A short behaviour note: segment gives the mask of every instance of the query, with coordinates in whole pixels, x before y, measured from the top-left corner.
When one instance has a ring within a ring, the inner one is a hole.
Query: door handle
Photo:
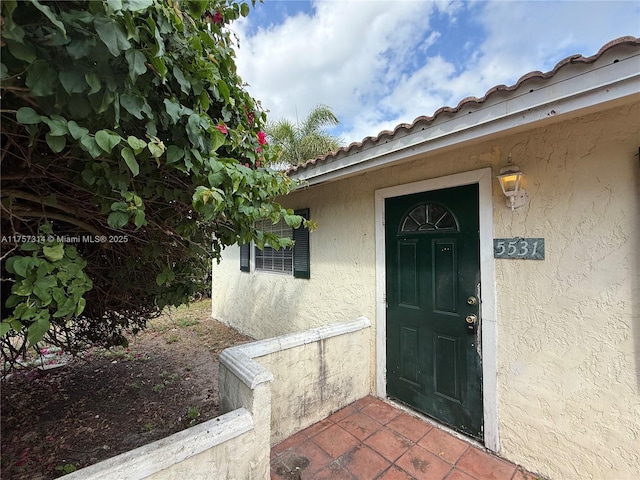
[[[469,334],[473,334],[476,332],[478,319],[477,315],[473,314],[470,314],[466,316],[467,329],[467,333]]]

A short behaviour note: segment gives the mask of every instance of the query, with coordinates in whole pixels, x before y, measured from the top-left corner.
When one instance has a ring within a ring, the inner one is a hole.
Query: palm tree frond
[[[265,130],[272,144],[280,148],[280,153],[276,161],[296,165],[308,160],[338,149],[343,139],[333,136],[323,130],[322,128],[339,125],[339,120],[327,105],[317,105],[303,121],[295,124],[286,119],[282,119],[275,122],[270,122],[266,125]]]
[[[339,124],[339,120],[328,106],[320,104],[315,107],[301,124],[301,131],[307,134],[311,134],[320,131],[325,127],[335,126]]]

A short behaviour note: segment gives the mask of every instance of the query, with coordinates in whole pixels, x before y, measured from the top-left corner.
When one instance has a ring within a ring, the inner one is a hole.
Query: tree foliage
[[[253,240],[259,245],[286,246],[291,241],[255,230],[254,223],[257,219],[285,220],[295,228],[304,221],[273,200],[296,187],[286,176],[262,167],[275,156],[262,131],[267,118],[259,104],[245,90],[234,63],[235,38],[227,24],[249,13],[249,4],[222,0],[172,0],[28,1],[2,1],[2,61],[0,68],[2,103],[2,274],[3,314],[0,331],[4,356],[14,356],[43,338],[72,351],[91,344],[123,344],[126,329],[140,329],[165,306],[183,304],[205,287],[211,258],[219,258],[223,247]]]
[[[331,109],[325,105],[317,105],[302,122],[293,123],[285,118],[267,124],[266,131],[271,141],[278,149],[277,164],[296,165],[339,148],[341,139],[326,132],[325,128],[338,125],[339,121]]]

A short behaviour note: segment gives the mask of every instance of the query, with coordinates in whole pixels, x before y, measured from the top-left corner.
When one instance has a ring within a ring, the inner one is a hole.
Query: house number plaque
[[[521,259],[544,260],[545,256],[545,245],[544,238],[498,238],[494,240],[494,258],[515,259]]]

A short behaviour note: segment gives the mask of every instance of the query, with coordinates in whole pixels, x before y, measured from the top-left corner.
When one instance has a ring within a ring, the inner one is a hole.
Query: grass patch
[[[177,324],[181,327],[189,327],[197,325],[200,323],[199,320],[195,319],[185,318],[181,318],[177,320]]]
[[[200,410],[198,407],[194,407],[190,406],[187,410],[187,419],[189,419],[190,420],[189,425],[192,426],[196,424],[197,420],[200,416]]]
[[[146,422],[142,427],[142,431],[146,433],[153,431],[156,427],[156,424],[152,422]]]
[[[161,382],[156,384],[152,388],[152,390],[157,393],[161,392],[164,387],[172,384],[179,380],[179,376],[176,372],[171,374],[166,371],[160,373]]]

